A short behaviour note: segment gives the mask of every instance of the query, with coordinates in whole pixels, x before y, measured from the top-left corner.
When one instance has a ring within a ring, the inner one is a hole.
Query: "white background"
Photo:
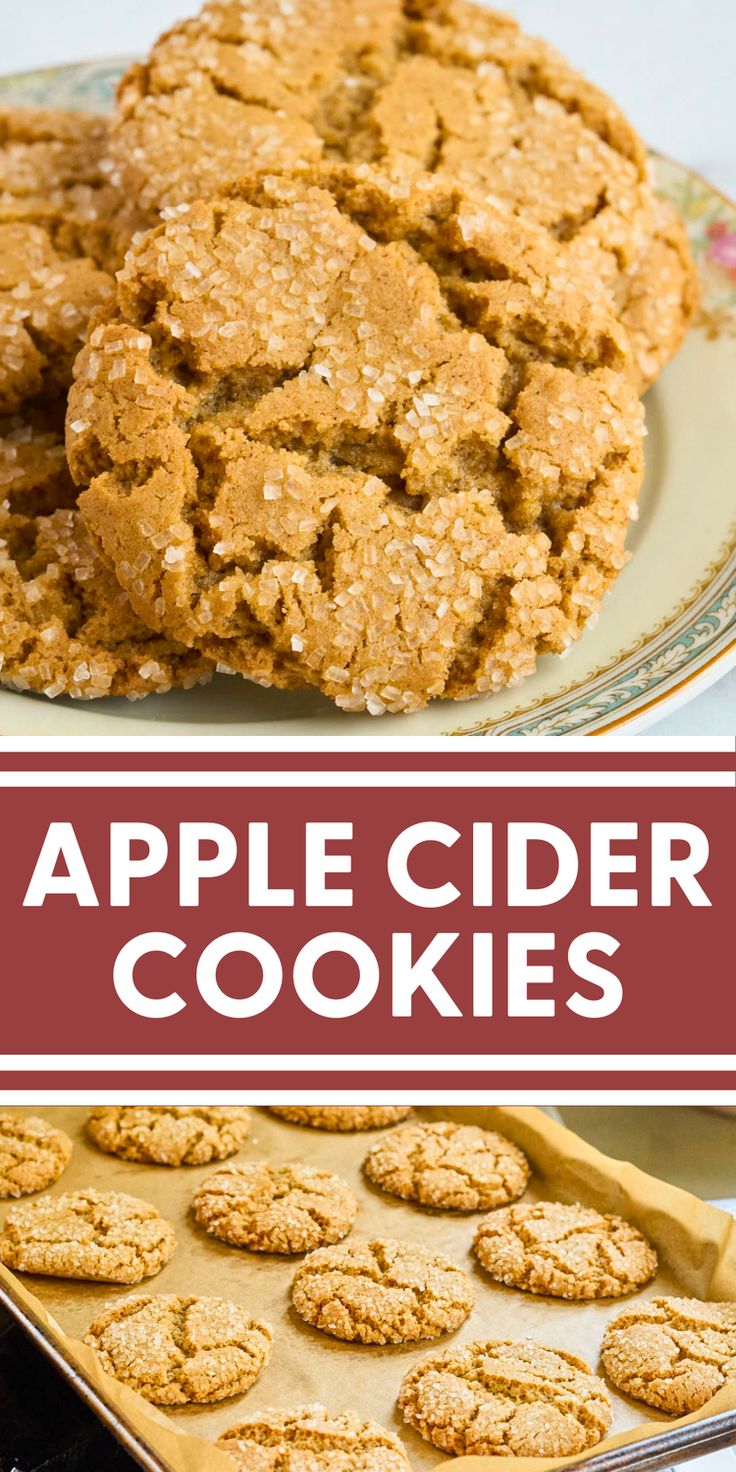
[[[736,0],[504,0],[498,6],[509,10],[530,30],[547,37],[620,102],[649,144],[701,172],[736,199]],[[195,0],[66,0],[0,0],[0,71],[8,72],[110,55],[145,53],[155,35],[180,17],[199,8]],[[652,735],[732,735],[736,729],[736,675],[735,671],[683,709],[653,727]]]

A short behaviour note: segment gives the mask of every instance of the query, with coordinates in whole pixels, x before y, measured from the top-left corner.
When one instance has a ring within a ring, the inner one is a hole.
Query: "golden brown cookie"
[[[697,1410],[713,1397],[722,1386],[736,1377],[736,1303],[706,1303],[693,1299],[658,1297],[622,1311],[608,1324],[602,1343],[601,1358],[608,1380],[623,1393],[665,1412],[684,1415]]]
[[[634,1226],[614,1214],[602,1214],[588,1207],[549,1202],[509,1206],[494,1212],[479,1223],[474,1240],[474,1252],[487,1272],[499,1282],[537,1294],[570,1299],[612,1298],[628,1294],[651,1279],[657,1270],[657,1252]]]
[[[528,1340],[519,1344],[503,1341],[488,1341],[459,1346],[431,1355],[410,1370],[403,1380],[398,1403],[406,1421],[434,1446],[453,1455],[555,1457],[575,1455],[597,1444],[610,1428],[612,1413],[607,1388],[582,1360],[563,1351],[547,1348]]]
[[[44,1189],[59,1178],[71,1158],[72,1142],[66,1134],[41,1118],[30,1116],[24,1117],[2,1111],[0,1115],[0,1199],[21,1197]]]
[[[401,1343],[437,1338],[457,1328],[472,1310],[474,1300],[473,1285],[465,1273],[447,1258],[410,1244],[390,1240],[376,1239],[320,1249],[310,1254],[295,1272],[291,1297],[296,1310],[307,1323],[338,1339],[369,1344]]]
[[[689,255],[677,284],[671,264],[650,253],[658,231],[657,207],[647,174],[644,146],[616,105],[543,42],[524,34],[510,17],[464,0],[372,0],[360,7],[352,0],[294,0],[286,17],[278,0],[256,0],[246,8],[215,0],[196,17],[173,28],[157,41],[146,64],[134,66],[121,86],[111,138],[114,183],[127,199],[138,201],[128,231],[156,221],[158,212],[229,187],[249,170],[277,171],[327,158],[374,165],[405,181],[429,175],[490,199],[521,219],[535,221],[576,260],[593,269],[617,300],[646,277],[656,295],[673,296],[661,320],[648,310],[635,325],[634,353],[644,382],[650,381],[677,348],[690,314],[694,271]]]
[[[300,1164],[273,1165],[265,1162],[256,1162],[226,1168],[209,1177],[198,1189],[193,1202],[196,1218],[209,1233],[233,1245],[256,1251],[289,1254],[307,1252],[324,1245],[336,1243],[348,1233],[357,1216],[358,1204],[347,1184],[337,1175]]]
[[[242,1472],[406,1472],[410,1465],[405,1451],[397,1437],[373,1421],[364,1421],[355,1415],[330,1413],[323,1406],[314,1405],[288,1410],[267,1409],[228,1429],[217,1441],[217,1447],[229,1455]]]
[[[211,664],[199,654],[170,642],[148,629],[133,611],[126,594],[95,552],[77,510],[61,509],[48,516],[16,515],[0,506],[0,684],[14,689],[84,700],[111,695],[136,699],[180,686],[188,689],[211,678]],[[29,489],[23,494],[33,500]]]
[[[313,1105],[309,1106],[269,1106],[269,1111],[292,1123],[330,1131],[358,1131],[375,1129],[390,1125],[407,1117],[411,1112],[412,1106],[355,1105]]]
[[[435,183],[395,202],[385,179],[355,180],[351,173],[339,208],[330,192],[302,181],[256,180],[224,204],[197,204],[137,244],[118,277],[118,319],[95,330],[77,362],[68,421],[68,451],[85,521],[139,614],[150,626],[263,684],[318,687],[345,711],[414,711],[436,696],[462,698],[492,692],[531,673],[541,652],[564,653],[590,620],[626,559],[624,543],[643,475],[643,411],[628,376],[625,338],[599,288],[570,270],[545,234],[487,206],[470,206]],[[477,261],[494,260],[495,279],[478,282]],[[416,224],[411,248],[402,237],[411,218]]]
[[[64,424],[66,409],[66,398],[34,406],[26,406],[21,414],[0,418],[0,504],[4,503],[4,509],[28,516],[48,515],[61,508],[73,507],[76,502],[77,492],[68,469],[64,443]]]
[[[173,1229],[152,1205],[126,1194],[89,1189],[66,1193],[56,1197],[44,1196],[33,1202],[12,1207],[7,1214],[0,1240],[0,1262],[16,1271],[68,1278],[131,1284],[158,1273],[172,1256],[176,1242]]]
[[[20,222],[0,224],[0,415],[14,414],[30,401],[56,397],[64,392],[71,381],[73,362],[87,334],[90,318],[114,298],[114,282],[89,258],[62,255],[43,226]]]
[[[464,1211],[485,1210],[507,1204],[524,1193],[530,1174],[529,1162],[519,1148],[499,1134],[473,1126],[446,1121],[435,1123],[409,1123],[381,1138],[369,1151],[363,1164],[367,1176],[388,1193],[426,1206]]]
[[[255,1382],[271,1356],[272,1336],[269,1326],[251,1316],[240,1304],[217,1298],[164,1295],[138,1296],[122,1299],[97,1317],[85,1335],[85,1342],[95,1349],[105,1371],[154,1403],[167,1406],[216,1402],[244,1392]]]
[[[89,113],[18,106],[0,106],[0,224],[41,225],[62,255],[88,257],[102,266],[110,256],[110,228],[121,202],[109,181],[109,120]]]
[[[224,1159],[238,1151],[250,1133],[250,1114],[248,1108],[237,1106],[96,1106],[87,1118],[87,1132],[100,1149],[126,1160],[170,1166],[201,1165]]]

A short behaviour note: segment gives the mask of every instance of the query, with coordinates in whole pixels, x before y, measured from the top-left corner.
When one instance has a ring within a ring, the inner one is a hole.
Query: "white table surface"
[[[528,29],[549,38],[596,81],[614,95],[652,146],[690,165],[736,199],[736,0],[498,0],[499,6],[513,13]],[[156,34],[199,5],[193,0],[53,0],[0,0],[0,71],[8,72],[101,56],[145,53]],[[736,733],[736,675],[735,671],[650,729],[654,736],[730,736]]]

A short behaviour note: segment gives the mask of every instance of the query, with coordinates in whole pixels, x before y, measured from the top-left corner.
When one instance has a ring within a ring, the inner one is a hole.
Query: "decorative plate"
[[[718,678],[736,663],[736,206],[684,167],[658,157],[654,160],[659,191],[674,202],[686,221],[703,280],[703,301],[698,321],[681,352],[648,396],[648,474],[629,544],[633,557],[605,602],[598,625],[586,632],[566,658],[543,657],[534,676],[517,688],[463,705],[442,701],[411,717],[346,716],[317,694],[269,691],[219,675],[210,686],[131,703],[120,700],[79,703],[0,691],[0,735],[37,737],[316,736],[406,738],[470,735],[578,736],[644,727]],[[107,109],[124,62],[111,60],[0,78],[0,102]]]

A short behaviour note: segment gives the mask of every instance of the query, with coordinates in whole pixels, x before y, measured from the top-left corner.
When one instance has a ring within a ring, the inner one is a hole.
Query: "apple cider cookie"
[[[211,678],[212,664],[197,652],[178,646],[150,630],[134,612],[128,597],[96,553],[77,510],[68,508],[44,516],[14,514],[0,503],[0,686],[56,697],[62,695],[83,701],[112,695],[135,699],[177,687],[191,688]]]
[[[694,268],[686,244],[670,245],[649,179],[644,145],[614,102],[577,72],[546,43],[526,35],[507,15],[461,0],[293,0],[287,17],[279,0],[255,0],[245,8],[210,0],[198,15],[172,28],[155,44],[146,63],[132,67],[121,85],[110,141],[111,180],[126,199],[136,201],[129,228],[138,228],[190,201],[226,189],[250,171],[278,172],[327,159],[377,167],[394,175],[397,189],[421,178],[445,181],[494,202],[521,220],[536,222],[572,261],[592,270],[620,308],[643,291],[666,304],[661,318],[654,308],[633,312],[632,350],[640,383],[649,383],[678,347],[694,308]]]
[[[170,1166],[201,1165],[224,1159],[238,1151],[250,1134],[250,1112],[246,1107],[236,1106],[98,1106],[91,1111],[87,1120],[87,1132],[100,1149],[126,1160]]]
[[[72,1142],[65,1132],[51,1125],[43,1119],[35,1116],[21,1116],[2,1111],[0,1115],[0,1199],[17,1198],[43,1190],[58,1179],[70,1161],[72,1153]]]
[[[465,1211],[486,1210],[512,1202],[524,1193],[530,1174],[529,1163],[520,1148],[499,1134],[474,1126],[445,1121],[436,1123],[417,1122],[404,1125],[379,1140],[369,1151],[364,1162],[365,1175],[389,1194],[435,1208]]]
[[[317,183],[272,178],[250,181],[227,201],[197,204],[137,242],[118,276],[116,317],[95,329],[77,362],[68,418],[68,455],[86,525],[140,616],[151,627],[263,685],[318,688],[345,711],[412,712],[438,696],[460,699],[497,690],[531,674],[541,653],[563,653],[581,633],[627,559],[624,543],[643,477],[643,411],[630,377],[624,334],[596,283],[568,270],[548,237],[487,205],[470,205],[435,184],[395,203],[385,180],[357,181],[342,174],[341,201]],[[496,261],[491,281],[476,265]],[[402,237],[414,219],[413,245]]]
[[[122,1299],[98,1316],[85,1334],[85,1342],[95,1350],[105,1371],[158,1406],[213,1403],[243,1393],[254,1383],[271,1357],[272,1335],[269,1326],[252,1317],[240,1304],[216,1298],[169,1295],[138,1296]]]
[[[481,1264],[496,1281],[536,1294],[568,1299],[587,1300],[625,1296],[651,1279],[657,1270],[657,1253],[643,1235],[622,1218],[578,1205],[565,1205],[551,1201],[510,1206],[494,1212],[479,1223],[474,1240],[474,1251]]]
[[[439,1449],[455,1456],[510,1456],[555,1458],[576,1455],[597,1444],[608,1433],[613,1415],[606,1386],[580,1358],[527,1340],[522,1343],[490,1341],[458,1346],[425,1358],[404,1376],[398,1403],[408,1424]]]
[[[27,405],[20,414],[0,417],[0,506],[4,511],[29,516],[48,515],[59,509],[73,508],[76,502],[77,492],[68,469],[64,441],[64,424],[67,400],[63,397],[37,406]]]
[[[228,1454],[241,1472],[409,1472],[410,1465],[405,1450],[397,1437],[373,1421],[365,1421],[351,1414],[331,1413],[318,1404],[289,1410],[266,1409],[228,1429],[217,1441],[217,1447]]]
[[[255,1162],[222,1169],[206,1180],[198,1189],[193,1202],[195,1216],[207,1232],[233,1245],[255,1251],[286,1254],[304,1253],[339,1241],[350,1231],[358,1212],[358,1204],[348,1185],[337,1175],[296,1163],[283,1165]]]
[[[438,1338],[460,1326],[472,1310],[475,1296],[470,1278],[448,1258],[409,1244],[383,1238],[320,1249],[310,1254],[298,1268],[293,1280],[292,1297],[294,1308],[307,1323],[336,1338],[366,1344],[391,1344]]]
[[[87,334],[90,319],[114,300],[114,281],[105,266],[108,244],[108,220],[118,200],[100,172],[107,141],[107,124],[90,115],[22,108],[0,108],[0,415],[14,415],[33,402],[57,398],[66,391],[71,380],[73,362]]]
[[[608,1325],[602,1342],[601,1359],[608,1379],[618,1390],[659,1410],[678,1415],[686,1415],[699,1409],[727,1383],[736,1379],[736,1303],[704,1303],[695,1299],[657,1297],[623,1310]]]
[[[110,181],[109,119],[86,112],[22,106],[0,106],[0,224],[41,226],[63,256],[87,258],[103,266],[110,256],[110,229],[121,203]]]
[[[14,1271],[67,1278],[128,1284],[134,1284],[159,1272],[171,1258],[176,1243],[173,1228],[152,1205],[126,1194],[89,1189],[67,1193],[56,1197],[44,1196],[34,1202],[12,1207],[7,1214],[0,1238],[0,1261]]]
[[[309,1106],[269,1106],[269,1112],[275,1114],[291,1123],[329,1131],[339,1132],[371,1130],[390,1125],[406,1118],[411,1112],[412,1106],[361,1105],[357,1106],[339,1105],[313,1105]]]

